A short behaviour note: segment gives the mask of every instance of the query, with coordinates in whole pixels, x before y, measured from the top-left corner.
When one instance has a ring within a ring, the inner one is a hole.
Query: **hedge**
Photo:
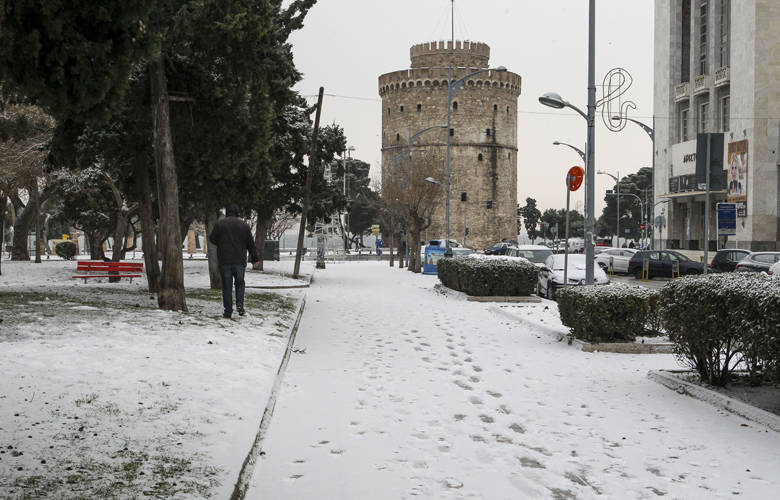
[[[560,317],[563,324],[568,327],[576,338],[591,342],[633,341],[636,336],[648,333],[646,329],[648,324],[653,324],[651,313],[651,300],[657,292],[641,286],[618,283],[607,285],[571,286],[559,290],[556,295]]]
[[[517,257],[487,256],[472,254],[450,258],[442,258],[437,261],[437,272],[441,283],[449,288],[463,292],[473,296],[529,296],[535,291],[538,278],[538,267],[526,259]]]
[[[77,248],[76,244],[70,241],[63,241],[56,244],[54,250],[56,255],[66,260],[71,260],[77,253]]]
[[[681,361],[697,371],[703,380],[717,386],[725,385],[732,378],[732,372],[743,362],[751,383],[758,384],[764,381],[780,382],[780,280],[772,278],[762,273],[724,273],[684,278],[670,282],[661,290],[659,304],[661,320],[675,346],[676,353]]]

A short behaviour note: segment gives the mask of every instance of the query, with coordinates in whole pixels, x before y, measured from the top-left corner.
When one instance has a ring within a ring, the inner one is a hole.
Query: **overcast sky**
[[[491,47],[491,67],[502,65],[522,76],[522,91],[518,103],[518,201],[522,206],[529,195],[537,200],[541,209],[565,207],[565,173],[571,165],[582,164],[577,153],[566,147],[551,145],[554,140],[571,143],[583,149],[586,141],[586,121],[571,110],[557,110],[539,105],[538,96],[551,90],[559,93],[567,100],[584,110],[587,104],[587,0],[455,0],[455,38],[484,42]],[[296,66],[305,76],[297,88],[303,94],[315,96],[320,85],[325,87],[322,123],[337,123],[343,126],[354,156],[371,164],[377,176],[380,164],[381,110],[377,79],[381,74],[410,67],[409,48],[413,44],[450,38],[450,0],[320,0],[307,16],[304,28],[292,36]],[[601,96],[600,85],[607,71],[620,65],[633,76],[633,85],[624,96],[637,104],[628,116],[652,124],[653,34],[653,0],[598,0],[596,18],[596,69],[597,99]],[[646,132],[631,123],[619,134],[607,130],[598,115],[596,131],[596,168],[624,176],[650,164],[652,147]],[[614,182],[605,175],[596,176],[596,218],[602,213],[604,190],[613,188]],[[572,196],[572,208],[581,208],[584,188]]]

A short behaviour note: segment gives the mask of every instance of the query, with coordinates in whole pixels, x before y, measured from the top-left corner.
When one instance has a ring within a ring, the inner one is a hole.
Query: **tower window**
[[[461,202],[466,202],[467,200],[467,192],[461,192]]]
[[[487,201],[486,202],[486,209],[492,209],[493,207],[493,201],[491,200]]]
[[[400,105],[400,112],[403,112],[404,110],[404,106],[402,105]]]
[[[508,106],[506,108],[506,112],[508,118],[510,115],[510,107]]]
[[[486,130],[486,136],[491,136],[491,130],[492,129],[488,128]]]
[[[511,152],[509,152],[507,157],[510,161],[511,159]]]
[[[493,105],[493,110],[496,111],[497,111],[498,107],[498,105],[496,104]]]
[[[416,106],[417,112],[421,112],[422,108],[422,105],[421,104],[417,104],[417,108]]]
[[[450,128],[449,133],[450,136],[454,136],[454,128]]]
[[[453,109],[453,110],[457,110],[458,108],[458,103],[457,101],[453,101],[452,105]]]
[[[398,132],[396,135],[396,140],[397,142],[400,141],[400,135]]]
[[[478,161],[483,161],[483,154],[479,153],[478,156]]]

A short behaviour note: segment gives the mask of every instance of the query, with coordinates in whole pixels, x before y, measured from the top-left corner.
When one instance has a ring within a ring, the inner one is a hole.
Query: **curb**
[[[255,439],[241,467],[237,480],[230,498],[232,500],[243,500],[246,495],[255,467],[258,458],[261,452],[261,446],[264,440],[266,432],[271,422],[275,407],[277,397],[297,334],[306,303],[306,297],[304,296],[295,322],[291,330],[287,345],[275,378]]]
[[[765,426],[776,432],[780,432],[780,416],[753,406],[739,400],[718,392],[680,379],[672,374],[677,373],[686,373],[682,371],[652,370],[646,375],[654,381],[681,394],[686,395],[707,403],[719,409],[729,412]]]
[[[560,342],[566,338],[570,339],[569,344],[584,352],[605,352],[623,354],[668,354],[673,352],[673,344],[660,344],[614,343],[592,343],[572,337],[570,333],[567,329],[554,327],[540,323],[535,322],[521,316],[512,313],[494,305],[488,309],[510,319],[517,321],[536,329]]]
[[[280,285],[258,286],[247,286],[244,288],[251,289],[279,290],[284,289],[301,289],[310,288],[310,286],[313,281],[316,268],[314,268],[308,278],[308,280],[305,284],[301,285]],[[289,275],[281,274],[283,276],[289,277]]]

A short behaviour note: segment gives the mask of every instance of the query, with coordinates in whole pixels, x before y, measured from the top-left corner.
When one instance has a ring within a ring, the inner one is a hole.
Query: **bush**
[[[561,289],[557,294],[558,308],[562,323],[571,329],[572,334],[579,339],[591,342],[633,341],[635,337],[644,333],[650,314],[650,299],[657,293],[645,287],[615,283],[610,285],[573,286]]]
[[[471,255],[439,259],[437,263],[437,271],[440,282],[449,288],[467,293],[473,296],[527,296],[532,294],[535,290],[538,278],[538,268],[527,259],[516,257],[485,256]]]
[[[774,280],[762,273],[724,273],[679,279],[669,283],[662,289],[659,300],[661,319],[678,356],[681,361],[697,371],[703,380],[717,386],[725,385],[731,377],[734,370],[742,361],[752,384],[757,384],[766,380],[780,381],[780,286],[780,280]]]
[[[56,244],[54,250],[56,255],[66,260],[71,260],[77,253],[78,249],[75,243],[71,241],[63,241]]]

